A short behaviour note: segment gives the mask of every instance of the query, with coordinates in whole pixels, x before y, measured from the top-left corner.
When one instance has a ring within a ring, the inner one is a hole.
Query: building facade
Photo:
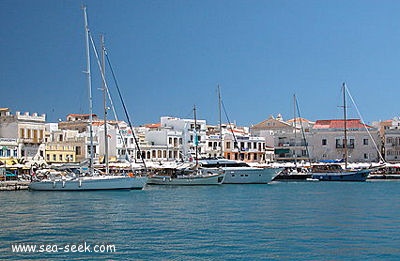
[[[347,147],[348,158],[348,162],[379,162],[380,140],[378,129],[372,127],[362,123],[359,119],[349,119],[346,121],[347,137],[347,141],[345,140],[344,131],[345,120],[317,120],[312,130],[312,135],[310,135],[310,156],[313,161],[340,160],[343,160],[345,156],[345,147]]]
[[[27,112],[23,114],[17,111],[14,116],[8,108],[0,108],[0,136],[3,140],[3,144],[0,144],[4,153],[13,157],[22,158],[26,160],[40,159],[44,159],[45,154],[44,139],[46,115],[45,114],[39,115],[36,113],[30,114]]]

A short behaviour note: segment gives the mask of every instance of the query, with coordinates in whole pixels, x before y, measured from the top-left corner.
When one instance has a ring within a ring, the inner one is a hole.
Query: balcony
[[[344,144],[336,144],[336,148],[338,149],[343,148],[345,148]],[[347,148],[350,149],[354,149],[355,147],[355,145],[353,144],[347,144]]]
[[[22,138],[19,140],[23,143],[30,144],[39,144],[43,143],[43,139],[35,138]]]

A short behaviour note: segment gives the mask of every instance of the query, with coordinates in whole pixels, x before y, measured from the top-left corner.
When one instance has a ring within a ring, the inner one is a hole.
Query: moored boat
[[[226,184],[265,184],[270,182],[283,168],[277,168],[269,167],[263,168],[253,167],[249,165],[245,162],[240,161],[217,158],[218,159],[203,159],[199,160],[199,165],[206,168],[215,170],[220,169],[224,170],[225,176],[223,183]]]
[[[294,166],[296,167],[284,167],[284,169],[277,175],[273,178],[273,181],[305,181],[310,178],[311,178],[310,168],[308,167]]]
[[[311,171],[312,173],[311,178],[316,180],[323,181],[366,181],[371,170],[367,169],[354,169],[356,170],[349,169],[345,169],[339,164],[313,164]]]
[[[343,129],[344,133],[343,146],[343,152],[344,168],[339,164],[314,164],[311,171],[312,173],[311,180],[327,181],[366,181],[372,169],[348,169],[348,148],[352,144],[348,144],[347,131],[347,115],[346,96],[347,88],[344,82],[342,86],[343,98]]]
[[[80,174],[67,173],[67,175],[63,175],[47,177],[43,179],[31,182],[29,185],[29,190],[46,191],[73,191],[96,190],[108,190],[131,189],[142,189],[145,185],[148,177],[137,175],[110,175],[108,172],[103,175],[96,174],[93,167],[94,157],[93,134],[92,127],[93,129],[93,119],[92,90],[90,66],[90,56],[89,39],[93,41],[89,29],[87,19],[86,7],[83,7],[85,30],[87,69],[86,71],[89,97],[89,109],[90,113],[89,116],[90,150],[89,171],[84,176],[80,176]],[[104,77],[102,77],[103,79],[104,88],[103,89],[108,91]],[[102,71],[102,75],[104,76],[104,71]],[[108,158],[108,154],[104,156]],[[107,139],[106,134],[104,139]]]
[[[30,190],[45,191],[78,191],[101,190],[133,190],[137,189],[138,190],[142,189],[146,183],[147,179],[146,177],[115,176],[107,175],[101,175],[97,176],[80,177],[72,178],[68,178],[46,179],[39,181],[35,181],[30,183],[29,188]]]
[[[225,175],[222,170],[214,170],[202,168],[185,168],[181,169],[177,168],[160,168],[152,170],[153,174],[148,178],[147,184],[152,185],[182,185],[186,186],[201,185],[218,185],[222,184]]]

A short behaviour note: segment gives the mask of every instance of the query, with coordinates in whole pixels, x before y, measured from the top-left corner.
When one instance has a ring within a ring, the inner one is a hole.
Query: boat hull
[[[29,188],[30,190],[39,191],[76,191],[109,190],[141,190],[145,185],[147,181],[147,177],[136,177],[114,176],[108,177],[83,177],[79,179],[67,180],[51,180],[39,181],[30,183]]]
[[[201,176],[203,175],[180,176],[172,178],[173,177],[163,176],[156,176],[149,178],[147,184],[152,185],[174,185],[183,186],[206,185],[218,185],[222,184],[225,175],[223,174],[216,174],[218,175]]]
[[[367,180],[370,170],[360,170],[358,171],[337,172],[331,173],[312,173],[311,178],[314,179],[321,181],[358,181],[362,182]]]
[[[225,178],[223,182],[225,184],[265,184],[271,182],[274,177],[278,175],[278,173],[283,169],[277,168],[267,168],[245,167],[225,167],[221,168],[225,171]]]

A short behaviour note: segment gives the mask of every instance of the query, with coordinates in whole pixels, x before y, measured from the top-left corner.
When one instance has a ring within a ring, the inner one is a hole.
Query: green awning
[[[283,154],[291,152],[290,151],[290,149],[275,149],[275,154]]]

